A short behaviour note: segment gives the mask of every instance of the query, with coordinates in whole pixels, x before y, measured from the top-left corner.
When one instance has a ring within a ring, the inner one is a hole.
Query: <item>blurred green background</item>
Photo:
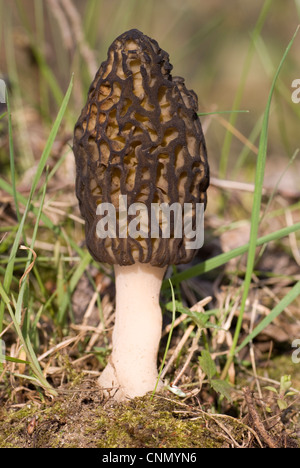
[[[272,78],[286,47],[300,20],[300,0],[272,0],[248,2],[244,0],[185,0],[72,0],[0,0],[0,74],[10,85],[12,109],[19,124],[15,137],[16,152],[22,171],[32,165],[32,157],[38,157],[43,141],[43,133],[47,134],[68,85],[72,73],[74,73],[74,89],[65,125],[70,134],[85,100],[88,87],[97,68],[106,57],[108,47],[117,36],[128,29],[137,28],[158,41],[159,45],[170,54],[174,74],[185,77],[187,87],[195,90],[199,96],[199,112],[247,110],[247,113],[219,114],[202,117],[213,175],[234,180],[252,182],[261,120],[265,107]],[[271,111],[266,184],[273,187],[299,145],[300,104],[291,102],[291,82],[300,76],[299,54],[300,50],[300,34],[298,34],[280,75]],[[300,167],[297,158],[292,167],[283,178],[280,185],[296,191],[300,189],[299,177]],[[7,156],[2,137],[1,168],[5,168]],[[236,136],[228,130],[228,121],[235,130]],[[19,116],[23,110],[25,117]]]

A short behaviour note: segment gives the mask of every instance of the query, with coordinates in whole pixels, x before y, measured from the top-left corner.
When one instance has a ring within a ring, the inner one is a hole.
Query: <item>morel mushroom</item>
[[[172,66],[169,62],[169,55],[159,47],[157,42],[137,30],[130,30],[117,38],[109,48],[107,60],[101,65],[89,89],[87,102],[75,126],[74,137],[74,151],[77,171],[76,191],[82,216],[85,220],[86,244],[94,260],[114,265],[116,288],[116,306],[111,357],[99,380],[99,384],[105,389],[114,389],[114,399],[119,400],[141,396],[154,389],[158,378],[157,365],[157,355],[161,334],[162,320],[159,299],[161,283],[168,265],[186,263],[191,261],[200,245],[190,240],[199,234],[199,206],[205,207],[209,176],[205,142],[197,112],[198,104],[195,93],[186,89],[183,78],[171,76]]]

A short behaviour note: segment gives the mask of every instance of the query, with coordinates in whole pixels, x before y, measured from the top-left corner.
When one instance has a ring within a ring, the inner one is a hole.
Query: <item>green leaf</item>
[[[280,393],[284,394],[291,386],[292,385],[291,376],[289,375],[283,375],[280,380]]]
[[[297,394],[297,392],[293,391],[289,391],[291,392],[287,392],[285,395],[285,397],[290,396],[298,395]]]
[[[199,328],[203,328],[207,327],[207,323],[209,318],[206,314],[199,312],[193,311],[189,309],[188,308],[186,314],[190,317]]]
[[[180,301],[175,300],[173,303],[172,301],[166,304],[166,306],[167,310],[172,311],[174,307],[176,311],[183,314],[186,314],[189,309],[183,306]]]
[[[202,370],[207,376],[210,381],[217,372],[217,370],[214,362],[210,355],[210,353],[206,350],[202,350],[201,355],[198,359],[199,361],[200,366]]]
[[[196,325],[200,328],[212,328],[210,327],[216,328],[220,328],[213,324],[209,322],[208,322],[210,314],[211,315],[213,314],[209,313],[206,313],[194,311],[188,308],[183,306],[179,301],[175,301],[175,310],[181,314],[185,314],[191,318]],[[166,305],[167,310],[173,311],[173,304],[174,303],[170,302]]]
[[[268,386],[264,387],[264,388],[277,394],[278,394],[278,392],[276,388],[271,386]]]
[[[288,405],[286,401],[282,399],[278,399],[277,402],[278,406],[280,410],[284,410],[286,409]]]
[[[228,382],[223,380],[217,379],[212,379],[210,383],[212,388],[218,393],[219,393],[223,396],[228,400],[230,401],[231,399],[231,387]]]

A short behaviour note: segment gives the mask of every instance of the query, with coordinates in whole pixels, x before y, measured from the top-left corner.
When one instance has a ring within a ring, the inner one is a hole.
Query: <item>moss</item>
[[[0,415],[0,448],[16,447],[16,441],[24,439],[25,433],[24,431],[28,423],[34,414],[34,408],[28,405],[17,411],[8,411],[4,408],[1,408]]]
[[[165,395],[157,395],[152,401],[149,396],[135,399],[130,402],[112,406],[102,398],[97,385],[88,381],[83,381],[75,388],[73,384],[62,390],[61,396],[38,407],[33,404],[19,409],[1,410],[0,434],[0,447],[11,447],[22,448],[26,447],[43,448],[118,448],[173,448],[222,447],[227,445],[228,437],[213,420],[213,416],[209,417],[199,409],[184,404],[178,399],[171,399]],[[245,433],[243,427],[233,420],[228,418],[229,425],[227,430],[238,440],[243,440]],[[32,435],[28,434],[28,422],[36,417],[36,426]]]
[[[279,382],[282,376],[287,375],[291,375],[292,384],[295,389],[300,389],[300,373],[299,371],[300,367],[300,363],[293,363],[292,359],[290,354],[288,355],[281,355],[273,358],[269,365],[267,369],[269,377]]]
[[[213,437],[209,431],[205,430],[204,419],[200,417],[193,422],[189,418],[181,417],[179,411],[180,407],[176,408],[176,403],[162,400],[158,398],[153,401],[148,397],[136,399],[130,403],[121,405],[115,408],[109,418],[105,417],[103,413],[98,421],[98,429],[102,432],[102,436],[97,443],[97,447],[101,448],[108,447],[114,448],[118,447],[133,448],[131,447],[144,448],[152,448],[217,447],[221,446],[224,441],[217,437]]]

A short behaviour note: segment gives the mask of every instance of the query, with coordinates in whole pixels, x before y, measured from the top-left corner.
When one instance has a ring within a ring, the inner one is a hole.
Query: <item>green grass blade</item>
[[[56,225],[49,219],[45,213],[41,213],[41,220],[45,225],[48,228],[56,235],[65,239],[66,235],[63,232],[60,227]],[[81,258],[85,255],[84,251],[79,247],[73,239],[68,237],[67,240],[69,244],[79,255]],[[12,188],[10,184],[0,177],[0,188],[9,194],[13,196]],[[17,192],[16,194],[18,202],[25,206],[27,205],[27,200],[21,193]],[[30,203],[29,209],[33,214],[37,215],[39,210]],[[54,171],[52,169],[51,173]],[[49,179],[50,181],[50,174]]]
[[[169,332],[164,354],[160,368],[158,376],[155,387],[151,396],[151,400],[152,400],[155,394],[163,369],[166,359],[167,353],[169,349],[170,344],[174,326],[176,310],[176,306],[175,297],[173,286],[171,280],[169,279],[168,281],[171,288],[172,300],[173,307],[172,308],[172,320],[171,327]]]
[[[18,230],[12,247],[3,282],[4,291],[9,291],[10,285],[12,280],[15,260],[20,241],[22,235],[25,222],[31,203],[35,191],[38,183],[41,177],[55,139],[69,100],[71,94],[73,83],[73,75],[70,82],[70,83],[51,131],[44,150],[38,165],[36,173],[33,180],[30,192],[22,218],[19,224]],[[3,300],[0,305],[0,332],[2,329],[4,310]]]
[[[34,250],[34,245],[36,238],[38,230],[40,220],[45,198],[47,185],[47,179],[43,187],[43,192],[40,205],[33,232],[32,237],[30,248],[28,251],[28,255],[27,262],[25,268],[25,272],[27,271],[32,261],[32,250]],[[21,317],[23,306],[23,299],[26,286],[26,280],[27,274],[25,274],[20,285],[20,289],[16,306],[16,319],[19,324],[21,323]]]
[[[252,34],[252,38],[245,61],[243,67],[241,79],[236,94],[233,105],[233,110],[237,110],[240,106],[242,99],[247,78],[249,73],[250,67],[255,50],[255,45],[256,41],[259,36],[267,16],[273,0],[265,0],[258,19]],[[222,150],[220,164],[219,172],[219,176],[221,179],[226,177],[229,153],[232,139],[232,133],[229,131],[227,131],[225,137]],[[231,126],[235,126],[237,115],[238,114],[232,113],[229,122]]]
[[[7,105],[8,121],[8,126],[9,144],[10,166],[11,177],[12,189],[14,200],[17,217],[18,221],[20,222],[21,217],[20,215],[18,203],[17,198],[16,183],[15,176],[14,152],[13,136],[12,125],[11,113],[10,104],[10,100],[7,91],[6,92],[6,101]]]
[[[261,202],[267,152],[268,134],[268,125],[271,102],[275,87],[276,82],[284,62],[299,30],[299,26],[298,26],[284,53],[273,79],[265,111],[259,145],[255,183],[255,187],[253,201],[253,206],[251,218],[251,226],[249,247],[246,272],[243,288],[243,293],[241,303],[240,311],[233,339],[232,346],[229,353],[228,359],[223,371],[222,378],[226,375],[235,353],[238,340],[242,324],[243,317],[252,277],[255,260],[258,230],[260,220]]]
[[[174,274],[172,277],[172,282],[180,282],[188,279],[202,274],[208,272],[225,264],[232,259],[244,254],[248,252],[249,248],[249,243],[247,243],[230,251],[216,256],[211,259],[207,260],[196,265],[182,272]],[[255,243],[256,247],[261,246],[270,242],[275,241],[287,236],[291,233],[295,232],[300,231],[300,222],[290,226],[286,227],[279,230],[275,232],[261,237],[257,239]],[[162,287],[165,288],[168,286],[168,280],[164,280]]]
[[[14,313],[10,304],[10,300],[3,287],[0,282],[0,295],[8,310],[14,325],[17,334],[23,346],[25,352],[30,363],[30,366],[37,380],[37,383],[49,391],[51,394],[56,395],[57,393],[51,386],[47,381],[43,374],[34,352],[30,343],[28,339],[24,338],[20,326],[17,321]]]
[[[298,281],[290,291],[259,324],[243,341],[236,349],[237,354],[241,350],[260,333],[279,315],[283,312],[285,308],[289,306],[296,298],[300,296],[300,281]]]
[[[249,110],[224,110],[226,111],[221,111],[203,112],[198,112],[197,115],[199,116],[203,116],[219,114],[224,114],[241,113],[249,113]]]
[[[40,179],[43,172],[51,150],[63,117],[67,108],[68,103],[70,98],[73,85],[73,74],[70,81],[69,86],[63,100],[59,111],[51,131],[44,150],[39,163],[32,185],[29,198],[31,199],[35,191],[37,185]]]

